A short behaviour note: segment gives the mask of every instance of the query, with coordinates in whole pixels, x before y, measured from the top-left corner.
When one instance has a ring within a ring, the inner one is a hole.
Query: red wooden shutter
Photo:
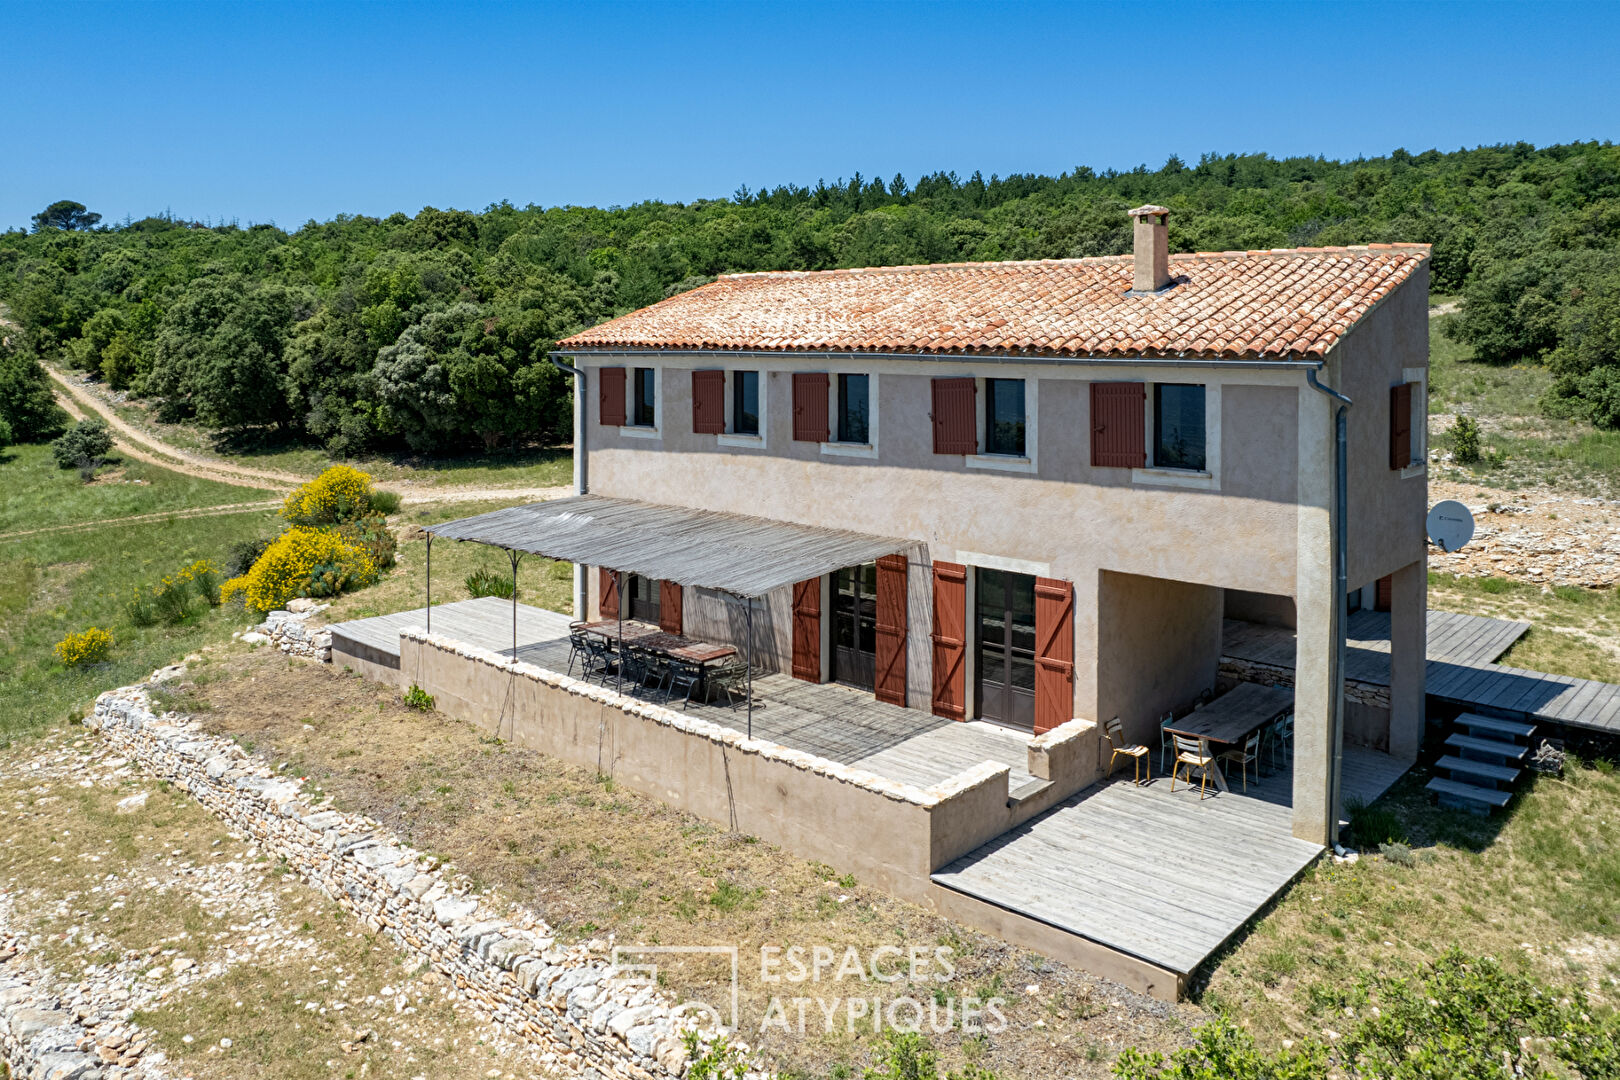
[[[599,423],[604,426],[624,426],[626,422],[626,370],[622,367],[600,368],[599,377]]]
[[[1145,466],[1145,386],[1140,383],[1114,383],[1092,382],[1091,386],[1092,462],[1093,467],[1116,467],[1137,468]]]
[[[1068,721],[1073,712],[1074,631],[1073,624],[1074,604],[1072,583],[1037,576],[1035,584],[1037,654],[1036,659],[1034,732],[1039,734]]]
[[[1389,612],[1392,608],[1392,588],[1393,584],[1392,575],[1386,575],[1376,581],[1374,610],[1382,612]]]
[[[932,380],[933,429],[934,450],[935,454],[977,454],[976,381],[972,378],[937,378]]]
[[[605,618],[618,618],[620,611],[617,576],[613,570],[605,567],[599,567],[599,614]]]
[[[723,434],[725,430],[724,388],[725,382],[725,372],[718,370],[699,370],[692,372],[692,431],[697,434]]]
[[[828,375],[824,373],[795,373],[793,379],[793,406],[794,428],[793,437],[795,441],[827,442],[830,438]]]
[[[932,710],[934,715],[957,720],[965,719],[966,595],[966,566],[959,564],[935,561],[933,568],[933,677]]]
[[[1412,463],[1412,383],[1403,383],[1390,388],[1390,469],[1403,469]]]
[[[667,580],[661,582],[659,595],[660,609],[660,628],[666,632],[681,636],[683,629],[682,589],[678,583]]]
[[[793,589],[792,643],[792,673],[795,678],[819,683],[821,679],[821,659],[820,655],[821,633],[821,578],[813,578],[794,584]]]
[[[875,695],[878,700],[901,706],[906,704],[907,587],[908,560],[904,555],[883,556],[877,560],[875,670]]]

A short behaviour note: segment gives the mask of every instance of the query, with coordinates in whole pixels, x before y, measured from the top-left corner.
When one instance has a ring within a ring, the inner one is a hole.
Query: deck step
[[[1427,782],[1426,788],[1436,793],[1441,804],[1480,814],[1488,814],[1491,809],[1505,807],[1512,797],[1512,792],[1484,788],[1448,779],[1436,777]]]
[[[1453,779],[1464,779],[1456,774],[1460,773],[1490,781],[1511,785],[1517,780],[1522,770],[1518,768],[1499,765],[1448,755],[1439,759],[1435,765],[1437,769],[1451,773]]]
[[[1513,762],[1522,761],[1530,747],[1496,740],[1480,738],[1454,733],[1445,739],[1445,745],[1457,749],[1464,756],[1471,754],[1497,758]]]
[[[1518,739],[1528,739],[1536,730],[1535,725],[1517,721],[1507,720],[1466,712],[1457,717],[1455,722],[1458,727],[1465,728],[1472,735],[1492,735],[1500,737]]]

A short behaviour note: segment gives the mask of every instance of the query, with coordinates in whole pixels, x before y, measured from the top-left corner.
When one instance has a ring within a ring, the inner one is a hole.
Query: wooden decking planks
[[[511,601],[493,597],[482,597],[433,606],[432,629],[434,634],[453,638],[478,647],[511,654],[513,605]],[[408,626],[427,627],[427,612],[424,607],[374,617],[333,624],[330,628],[334,633],[397,658],[399,654],[399,632]],[[518,650],[537,644],[567,639],[570,619],[565,615],[519,603],[517,607]]]
[[[1322,849],[1292,836],[1288,775],[1265,778],[1260,788],[1200,799],[1196,789],[1170,792],[1167,778],[1138,787],[1124,780],[1097,786],[941,869],[932,879],[939,884],[1186,975],[1194,971],[1310,863]],[[1407,765],[1373,751],[1349,747],[1343,762],[1344,797],[1369,803],[1405,772]]]

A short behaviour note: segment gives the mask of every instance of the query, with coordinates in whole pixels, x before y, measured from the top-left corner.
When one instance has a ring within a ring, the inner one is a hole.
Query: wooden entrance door
[[[1035,580],[1032,576],[982,568],[976,570],[975,640],[977,716],[1021,728],[1034,729],[1035,715],[1036,625]]]
[[[877,640],[877,568],[875,562],[840,570],[832,577],[832,676],[834,681],[867,690],[874,690]]]

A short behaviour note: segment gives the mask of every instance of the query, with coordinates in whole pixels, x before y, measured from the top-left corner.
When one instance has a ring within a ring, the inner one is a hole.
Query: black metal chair
[[[705,673],[703,665],[671,657],[669,681],[665,697],[666,704],[672,700],[676,693],[683,691],[683,711],[688,708],[694,695],[698,696],[701,702],[705,679]]]
[[[748,670],[745,664],[734,660],[709,672],[706,680],[711,698],[722,693],[726,696],[729,708],[735,708],[739,697],[746,702],[748,695]]]
[[[571,677],[574,664],[578,659],[582,672],[582,677],[586,677],[589,672],[589,664],[591,653],[590,640],[589,636],[581,630],[571,630],[569,635],[570,647],[570,653],[567,667],[565,673]]]

